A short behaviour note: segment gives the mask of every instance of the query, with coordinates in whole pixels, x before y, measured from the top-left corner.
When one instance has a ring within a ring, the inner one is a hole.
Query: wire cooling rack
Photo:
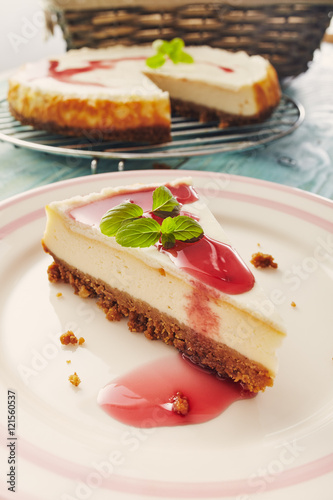
[[[294,131],[302,122],[304,118],[304,108],[288,96],[283,95],[279,105],[269,119],[261,123],[237,127],[219,128],[217,122],[202,123],[197,121],[177,116],[172,117],[171,133],[172,141],[163,144],[153,145],[106,141],[98,141],[87,136],[75,137],[69,137],[51,133],[24,125],[14,119],[9,110],[7,99],[0,100],[0,140],[11,143],[16,146],[51,154],[66,156],[72,156],[90,158],[92,172],[96,172],[98,159],[105,158],[119,160],[118,169],[122,170],[124,166],[124,160],[147,159],[161,159],[189,157],[237,151],[243,151],[259,147],[281,138]]]

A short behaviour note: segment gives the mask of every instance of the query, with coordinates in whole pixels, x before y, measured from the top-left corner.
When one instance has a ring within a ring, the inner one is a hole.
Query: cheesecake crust
[[[172,345],[196,364],[216,372],[222,377],[227,377],[237,382],[241,382],[244,388],[252,392],[264,391],[267,386],[273,386],[273,381],[268,370],[262,365],[247,358],[229,347],[195,331],[166,314],[162,313],[145,302],[133,298],[129,294],[110,287],[106,284],[74,268],[56,257],[44,244],[44,250],[53,256],[54,262],[48,268],[49,281],[53,283],[69,283],[74,289],[74,293],[83,298],[92,298],[97,299],[97,305],[102,308],[108,320],[117,321],[127,317],[129,331],[134,332],[141,332],[150,340],[161,340],[167,344]]]
[[[276,106],[271,106],[263,109],[258,113],[252,116],[236,115],[224,112],[217,109],[210,108],[190,102],[177,99],[171,99],[171,104],[173,111],[182,116],[195,119],[203,123],[213,121],[219,121],[219,128],[226,128],[232,126],[240,126],[255,123],[259,123],[268,118],[274,110]]]

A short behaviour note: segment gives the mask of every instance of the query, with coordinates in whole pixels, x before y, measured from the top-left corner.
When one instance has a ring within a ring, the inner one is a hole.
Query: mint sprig
[[[170,217],[163,220],[161,225],[154,219],[144,217],[124,224],[120,227],[115,236],[117,243],[125,247],[138,247],[142,248],[149,247],[155,244],[161,239],[162,246],[166,249],[174,247],[176,240],[187,242],[194,242],[203,234],[203,230],[197,221],[187,216],[178,216],[174,218]]]
[[[163,220],[161,227],[161,240],[162,246],[166,249],[174,248],[176,239],[174,235],[175,227],[176,229],[176,224],[175,219],[171,217],[167,217],[167,218]]]
[[[190,243],[197,241],[203,234],[203,230],[199,223],[190,217],[182,215],[178,215],[180,210],[180,205],[174,197],[169,189],[164,186],[161,186],[153,191],[153,214],[157,215],[162,214],[163,220],[160,225],[155,219],[148,217],[144,217],[143,210],[141,207],[130,202],[125,202],[111,209],[105,214],[101,220],[100,227],[101,232],[107,236],[115,236],[117,243],[125,247],[136,247],[145,248],[154,245],[160,240],[164,249],[169,249],[174,247],[177,240]]]
[[[153,69],[156,69],[163,66],[168,58],[175,64],[182,63],[190,64],[194,62],[192,56],[184,51],[185,43],[181,38],[175,38],[170,41],[167,41],[158,39],[153,42],[153,47],[156,51],[156,54],[146,59],[147,66]]]

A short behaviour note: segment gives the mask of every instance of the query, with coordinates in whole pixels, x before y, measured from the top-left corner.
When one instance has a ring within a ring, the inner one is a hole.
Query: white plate
[[[130,499],[193,498],[279,499],[283,498],[331,500],[333,469],[332,439],[333,433],[333,202],[304,192],[259,180],[214,173],[188,172],[143,171],[105,174],[80,178],[50,185],[25,193],[0,204],[0,318],[1,434],[0,461],[2,498],[14,498],[4,478],[9,471],[8,457],[10,452],[6,410],[8,389],[16,392],[16,500]],[[93,301],[79,299],[68,285],[50,285],[45,272],[51,258],[43,252],[40,242],[45,223],[44,206],[49,201],[99,190],[108,184],[119,185],[133,182],[164,181],[188,174],[247,262],[258,249],[272,254],[279,265],[278,271],[264,270],[254,271],[286,322],[288,335],[280,351],[280,368],[274,387],[253,399],[235,403],[215,420],[199,425],[140,430],[126,426],[110,418],[96,403],[97,391],[116,376],[144,363],[172,353],[163,343],[147,341],[142,335],[129,333],[125,322],[109,323]],[[87,339],[85,346],[73,350],[60,346],[59,335],[70,328]],[[83,381],[77,390],[66,379],[75,370]]]

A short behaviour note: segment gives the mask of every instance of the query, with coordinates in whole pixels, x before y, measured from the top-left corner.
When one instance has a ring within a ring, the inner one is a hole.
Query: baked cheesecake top
[[[241,91],[242,87],[251,85],[265,78],[270,63],[261,56],[250,56],[244,52],[233,53],[220,49],[206,46],[196,47],[187,47],[186,52],[190,54],[194,60],[193,64],[180,63],[176,64],[169,60],[160,68],[152,71],[146,64],[146,59],[154,54],[154,49],[150,46],[137,46],[127,47],[120,45],[103,49],[92,49],[84,48],[76,50],[35,63],[27,64],[18,70],[11,78],[12,83],[16,82],[37,89],[41,89],[47,92],[87,98],[91,95],[103,97],[122,98],[146,97],[167,95],[145,76],[153,71],[182,79],[189,79],[224,88],[236,92]]]

